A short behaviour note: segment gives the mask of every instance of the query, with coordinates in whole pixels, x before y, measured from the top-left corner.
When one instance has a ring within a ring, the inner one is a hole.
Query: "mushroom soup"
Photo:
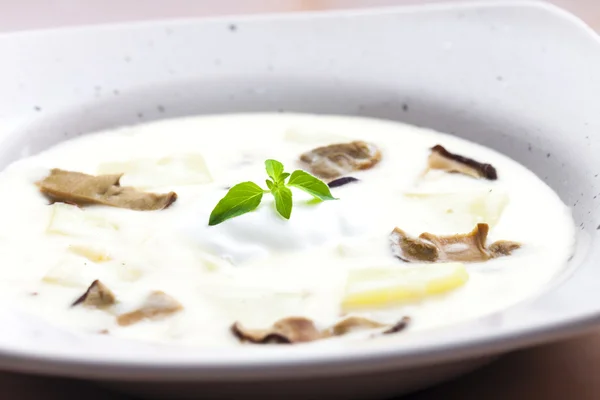
[[[387,334],[403,334],[460,322],[505,308],[538,292],[565,266],[574,246],[574,228],[570,211],[550,188],[523,166],[492,150],[449,135],[398,123],[361,118],[283,114],[242,114],[168,120],[92,134],[62,143],[40,154],[17,161],[0,174],[2,189],[0,239],[4,270],[0,294],[17,305],[56,324],[89,333],[103,333],[118,337],[202,346],[306,342],[320,340],[361,340]]]

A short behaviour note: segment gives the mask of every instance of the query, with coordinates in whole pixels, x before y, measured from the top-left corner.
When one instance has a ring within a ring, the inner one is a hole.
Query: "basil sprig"
[[[289,219],[291,215],[293,204],[291,187],[299,189],[322,201],[331,200],[337,200],[332,195],[328,186],[324,182],[312,175],[302,170],[297,170],[290,174],[284,171],[283,163],[270,159],[265,161],[266,172],[269,177],[266,181],[267,189],[263,189],[254,182],[243,182],[233,186],[214,208],[209,218],[209,225],[211,226],[219,224],[227,220],[255,210],[261,202],[264,193],[271,193],[274,197],[276,210],[284,219]]]

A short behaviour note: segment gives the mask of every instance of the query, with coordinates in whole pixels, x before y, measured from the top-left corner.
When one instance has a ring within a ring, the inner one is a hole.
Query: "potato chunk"
[[[428,264],[405,268],[392,266],[379,268],[375,267],[351,271],[348,277],[345,295],[342,304],[343,309],[348,310],[364,308],[374,308],[392,306],[417,301],[454,290],[465,284],[468,279],[468,274],[463,263],[444,263],[442,264]]]

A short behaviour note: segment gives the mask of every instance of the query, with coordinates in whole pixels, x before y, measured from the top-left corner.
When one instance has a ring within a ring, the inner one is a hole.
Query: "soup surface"
[[[564,268],[574,246],[574,227],[570,211],[550,188],[523,166],[492,150],[449,135],[397,123],[361,118],[283,114],[247,114],[196,117],[161,121],[87,135],[60,144],[40,154],[20,160],[1,172],[0,237],[3,271],[0,294],[13,303],[56,324],[94,334],[200,346],[236,346],[246,342],[297,342],[340,336],[361,340],[381,334],[429,329],[478,317],[507,307],[536,293]],[[123,174],[119,184],[136,194],[175,192],[177,196],[154,210],[137,210],[110,204],[84,204],[58,199],[40,190],[53,169],[96,175]],[[288,220],[275,211],[274,196],[267,192],[265,160],[279,160],[287,172],[304,169],[330,185],[334,200],[316,201],[311,193],[292,185],[292,211]],[[251,181],[266,190],[257,209],[210,226],[209,215],[233,185]],[[365,142],[367,155],[354,156],[346,145],[328,154],[326,145]],[[483,164],[490,164],[497,176],[490,175]],[[440,144],[444,151],[431,150]]]

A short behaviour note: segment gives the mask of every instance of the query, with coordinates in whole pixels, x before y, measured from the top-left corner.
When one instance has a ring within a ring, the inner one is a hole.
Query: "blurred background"
[[[69,25],[77,25],[168,18],[195,17],[213,15],[322,10],[333,9],[431,3],[456,2],[456,0],[216,0],[41,0],[0,0],[0,31],[7,31],[55,27]],[[596,29],[600,31],[600,0],[547,0],[576,14]],[[496,0],[470,0],[483,2]]]

